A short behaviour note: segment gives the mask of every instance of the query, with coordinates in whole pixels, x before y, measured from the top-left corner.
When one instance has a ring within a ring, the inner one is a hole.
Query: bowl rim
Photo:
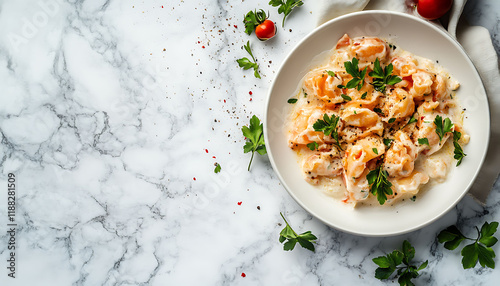
[[[468,184],[462,193],[457,197],[455,201],[433,218],[408,228],[397,231],[390,232],[370,233],[365,233],[339,227],[326,220],[309,207],[294,194],[291,190],[278,169],[271,149],[267,148],[268,157],[275,173],[283,186],[290,196],[305,210],[310,214],[325,224],[337,230],[350,234],[367,237],[386,237],[399,235],[411,232],[422,228],[434,222],[442,217],[458,204],[469,191],[472,185],[475,181],[483,165],[489,148],[491,133],[491,112],[487,94],[481,77],[473,61],[462,46],[455,37],[451,36],[447,31],[428,21],[406,13],[384,10],[370,10],[368,11],[359,11],[340,16],[330,20],[315,28],[305,36],[291,49],[283,60],[268,90],[267,95],[263,119],[264,135],[265,143],[269,142],[268,131],[268,114],[272,93],[275,88],[276,80],[281,73],[285,65],[290,59],[293,53],[316,33],[326,27],[344,19],[364,15],[375,15],[379,14],[386,15],[393,15],[403,17],[409,20],[418,22],[436,31],[444,37],[448,38],[474,67],[475,76],[479,79],[481,91],[486,95],[486,105],[488,113],[487,131],[487,142],[478,166]]]

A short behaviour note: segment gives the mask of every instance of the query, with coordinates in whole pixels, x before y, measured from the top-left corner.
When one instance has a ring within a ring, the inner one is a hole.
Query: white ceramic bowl
[[[284,61],[269,91],[264,122],[264,130],[267,149],[272,166],[289,194],[307,211],[328,225],[349,233],[367,236],[384,236],[397,235],[418,229],[436,220],[456,205],[469,189],[481,167],[488,146],[490,130],[490,122],[488,102],[482,82],[473,64],[461,46],[445,32],[428,22],[407,14],[385,11],[366,11],[346,15],[330,21],[314,30],[295,47]],[[392,207],[368,206],[354,209],[337,201],[318,188],[307,183],[304,179],[295,153],[288,147],[284,127],[284,121],[291,108],[287,101],[294,93],[300,81],[310,68],[313,58],[319,54],[332,48],[344,33],[348,33],[351,37],[364,36],[374,36],[391,39],[398,46],[419,56],[435,60],[452,74],[461,84],[457,94],[463,108],[466,108],[464,126],[471,138],[469,144],[464,147],[464,151],[467,155],[459,167],[452,167],[445,182],[435,185],[419,195],[415,202],[401,202]]]

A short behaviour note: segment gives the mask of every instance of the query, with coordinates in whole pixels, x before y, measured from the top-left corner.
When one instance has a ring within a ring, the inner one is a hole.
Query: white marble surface
[[[429,266],[416,281],[418,285],[495,285],[500,278],[500,271],[487,269],[462,270],[459,251],[448,252],[434,239],[441,229],[455,223],[473,234],[473,226],[492,220],[500,221],[500,184],[498,180],[484,208],[468,196],[445,216],[419,231],[391,238],[368,238],[349,235],[327,227],[300,208],[279,184],[266,156],[255,157],[251,173],[245,170],[250,156],[241,152],[244,141],[240,129],[254,113],[262,118],[266,92],[282,60],[298,41],[314,28],[313,0],[307,1],[288,18],[285,29],[279,27],[277,38],[263,43],[243,33],[242,15],[255,7],[269,10],[275,21],[280,22],[282,17],[264,1],[162,1],[74,0],[0,1],[0,187],[0,285],[373,285],[396,284],[376,280],[371,259],[399,247],[404,239],[409,239],[417,250],[416,261],[429,260]],[[7,173],[15,173],[17,180],[17,270],[15,279],[7,277]],[[493,33],[496,50],[500,51],[500,6],[496,0],[470,1],[463,15],[472,23],[486,26]],[[316,254],[300,248],[285,253],[278,241],[281,219],[278,212],[284,212],[297,231],[310,230],[319,237]],[[234,59],[247,56],[240,46],[250,39],[264,78],[259,80],[237,66]],[[220,174],[213,174],[215,161],[223,166]],[[498,243],[493,249],[500,253]]]

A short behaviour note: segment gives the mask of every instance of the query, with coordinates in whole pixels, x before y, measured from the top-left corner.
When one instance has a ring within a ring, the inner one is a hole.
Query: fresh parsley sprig
[[[312,151],[316,150],[319,146],[320,145],[316,142],[310,142],[312,143],[308,143],[306,146]]]
[[[248,140],[244,146],[244,153],[252,152],[251,158],[248,167],[248,171],[250,171],[250,167],[255,153],[256,152],[262,155],[266,154],[267,152],[264,140],[263,125],[257,117],[254,114],[250,120],[250,124],[249,127],[243,126],[241,130],[243,134]]]
[[[457,166],[461,165],[462,159],[467,155],[464,153],[462,148],[458,142],[460,139],[462,134],[459,132],[455,130],[454,132],[453,130],[453,135],[454,153],[454,159],[458,160],[457,161],[456,167]]]
[[[387,85],[393,85],[398,83],[402,81],[402,79],[396,75],[392,75],[393,67],[392,63],[387,66],[383,69],[380,65],[379,59],[377,57],[374,64],[374,70],[369,73],[369,76],[373,77],[373,82],[371,83],[377,91],[384,93]]]
[[[300,0],[271,0],[268,4],[274,7],[278,7],[279,5],[278,12],[280,14],[284,14],[282,25],[283,28],[284,26],[285,20],[287,16],[291,13],[294,8],[298,7],[303,5],[303,2]]]
[[[255,10],[256,11],[249,11],[244,17],[243,24],[244,22],[245,27],[245,31],[249,36],[253,32],[258,25],[264,22],[267,18],[267,16],[264,10],[260,9],[259,11]]]
[[[393,195],[392,187],[392,183],[388,179],[388,171],[384,170],[382,164],[375,169],[370,171],[366,176],[368,182],[370,186],[370,191],[373,195],[377,197],[379,204],[382,205],[387,201],[387,195]]]
[[[323,120],[319,119],[313,124],[313,129],[318,132],[322,132],[327,136],[331,135],[332,138],[336,141],[336,145],[342,150],[343,150],[340,144],[339,140],[339,136],[337,128],[338,123],[340,119],[340,116],[336,116],[335,114],[332,114],[330,118],[326,113],[323,116]]]
[[[472,268],[476,266],[478,261],[482,267],[488,267],[494,269],[495,267],[495,261],[492,259],[495,258],[495,253],[491,247],[499,240],[493,236],[497,230],[499,223],[495,222],[490,223],[485,222],[482,226],[480,231],[476,225],[476,228],[478,235],[476,239],[465,237],[455,225],[450,226],[438,234],[438,239],[439,243],[444,243],[444,247],[449,250],[455,250],[465,239],[474,241],[473,243],[466,246],[461,250],[462,260],[462,264],[464,269]]]
[[[250,61],[247,57],[240,58],[242,59],[237,59],[239,66],[246,70],[253,68],[254,70],[254,75],[255,77],[260,79],[261,77],[258,71],[259,67],[259,66],[256,62],[256,60],[251,50],[250,43],[251,42],[247,41],[247,44],[243,46],[244,48],[250,55],[254,62]]]
[[[453,126],[453,124],[449,118],[445,118],[443,121],[443,118],[439,115],[438,114],[435,118],[434,123],[436,127],[435,131],[438,135],[441,143],[442,139],[447,132],[451,132],[451,130]]]
[[[415,250],[413,246],[406,240],[405,240],[402,247],[402,251],[396,250],[384,256],[377,257],[371,260],[375,263],[378,267],[375,272],[375,277],[380,280],[387,279],[397,270],[397,275],[399,276],[398,281],[400,285],[405,285],[412,286],[414,285],[411,279],[419,277],[419,273],[417,273],[427,267],[428,261],[423,262],[418,268],[414,265],[410,265],[411,260],[415,257]],[[404,264],[401,267],[400,264]]]
[[[281,243],[285,242],[283,246],[284,251],[288,251],[293,250],[297,242],[304,248],[314,252],[315,248],[313,242],[318,238],[310,232],[312,231],[308,231],[301,234],[297,234],[290,226],[285,218],[280,211],[281,218],[282,217],[286,224],[285,228],[280,232],[279,242]]]
[[[347,61],[343,63],[347,73],[351,75],[353,78],[346,84],[345,88],[357,88],[358,92],[362,87],[364,83],[364,79],[366,75],[367,71],[367,67],[361,71],[359,69],[358,64],[359,62],[357,58],[353,58],[351,62]]]

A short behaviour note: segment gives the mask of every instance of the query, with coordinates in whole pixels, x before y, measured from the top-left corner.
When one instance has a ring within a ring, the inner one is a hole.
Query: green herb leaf
[[[278,13],[280,14],[284,14],[282,25],[284,27],[285,20],[286,18],[292,11],[295,7],[303,6],[303,2],[300,0],[285,0],[287,1],[281,0],[271,0],[268,4],[274,7],[279,7],[278,9]]]
[[[352,99],[352,98],[345,94],[341,94],[341,97],[346,101],[351,101]]]
[[[251,42],[247,41],[247,44],[243,46],[245,50],[249,53],[253,60],[253,62],[251,61],[247,58],[246,57],[239,59],[236,60],[240,67],[241,67],[245,70],[247,70],[253,68],[254,70],[254,75],[255,77],[260,79],[261,78],[259,72],[258,73],[259,66],[256,62],[250,47],[250,43]]]
[[[418,138],[417,140],[419,145],[426,145],[430,146],[429,143],[428,138]]]
[[[499,240],[493,236],[496,232],[498,227],[498,222],[493,222],[491,223],[485,222],[480,230],[476,227],[478,235],[476,239],[466,237],[458,230],[456,226],[451,226],[439,233],[438,240],[441,243],[445,242],[445,248],[452,250],[458,247],[461,242],[466,239],[474,241],[474,242],[464,247],[461,252],[462,258],[462,264],[464,269],[472,268],[476,266],[478,261],[482,267],[488,267],[494,269],[495,267],[495,252],[490,247],[494,245]]]
[[[285,242],[283,247],[285,251],[293,250],[296,244],[299,243],[302,247],[314,252],[315,248],[312,242],[316,242],[314,241],[318,238],[310,232],[312,231],[307,231],[301,234],[297,234],[290,226],[285,218],[282,213],[280,213],[281,217],[282,217],[286,224],[285,228],[280,232],[279,242],[281,243]]]
[[[366,99],[367,93],[368,92],[364,92],[361,96],[361,99]]]
[[[418,268],[414,265],[411,265],[411,261],[414,257],[416,251],[406,239],[403,243],[403,247],[402,251],[398,250],[394,250],[392,253],[372,259],[375,264],[379,266],[375,271],[375,277],[378,279],[389,279],[392,274],[398,269],[396,276],[399,275],[398,281],[400,285],[414,285],[411,279],[419,277],[419,273],[417,273],[427,267],[428,261],[423,262]],[[402,267],[400,265],[403,263]]]
[[[244,22],[245,28],[245,32],[249,35],[253,32],[258,25],[264,22],[267,18],[267,16],[264,10],[260,9],[259,11],[255,10],[255,12],[253,11],[249,11],[244,17],[243,24]]]
[[[372,150],[377,156],[378,154],[378,149],[376,148],[372,148]]]
[[[312,151],[316,150],[318,147],[319,146],[317,142],[310,142],[312,143],[308,143],[306,146]]]
[[[388,121],[388,123],[394,123],[396,120],[396,118],[390,118]]]
[[[404,127],[405,127],[410,124],[417,122],[417,118],[415,116],[416,113],[412,114],[412,115],[409,120]]]
[[[340,119],[340,116],[337,116],[333,114],[332,114],[330,118],[326,113],[323,116],[323,120],[319,119],[313,124],[313,129],[318,132],[322,132],[327,136],[331,136],[336,141],[336,145],[342,150],[343,150],[340,144],[339,140],[339,136],[337,128],[338,123]]]
[[[264,140],[263,125],[257,117],[254,114],[250,120],[250,124],[249,127],[245,126],[242,127],[242,133],[248,140],[244,146],[244,153],[253,152],[248,167],[248,171],[250,171],[250,167],[255,153],[256,152],[262,155],[266,154],[267,152]]]
[[[357,88],[357,90],[361,90],[362,86],[363,86],[365,77],[367,72],[367,67],[360,72],[358,65],[359,62],[357,58],[353,58],[351,62],[347,61],[343,63],[347,73],[351,75],[353,78],[347,83],[345,87],[348,88]]]
[[[434,121],[434,123],[436,127],[435,131],[438,135],[440,139],[440,143],[442,139],[447,132],[451,132],[451,130],[453,126],[453,124],[449,118],[445,118],[444,121],[440,115],[437,115]]]
[[[455,130],[454,132],[453,130],[453,136],[454,154],[454,159],[458,160],[456,166],[459,166],[466,155],[463,151],[462,147],[461,146],[458,142],[461,137],[461,133]]]
[[[392,63],[386,66],[383,70],[377,57],[374,64],[374,69],[368,74],[373,78],[373,82],[371,83],[377,91],[384,93],[387,85],[393,85],[399,83],[403,79],[395,75],[392,75],[393,67]]]
[[[336,76],[334,72],[330,70],[326,70],[326,73],[331,77],[335,77]]]
[[[292,104],[296,103],[298,99],[294,98],[289,98],[291,99],[288,99],[287,103]]]
[[[221,165],[219,163],[215,163],[215,166],[214,173],[219,173],[221,170]]]
[[[393,139],[385,138],[383,140],[384,145],[385,145],[388,149],[394,140]]]
[[[393,195],[392,187],[392,183],[388,179],[388,175],[387,171],[383,169],[382,165],[379,165],[376,169],[372,170],[368,173],[366,177],[368,182],[370,186],[370,191],[373,195],[377,197],[379,204],[382,205],[387,201],[387,195]]]

